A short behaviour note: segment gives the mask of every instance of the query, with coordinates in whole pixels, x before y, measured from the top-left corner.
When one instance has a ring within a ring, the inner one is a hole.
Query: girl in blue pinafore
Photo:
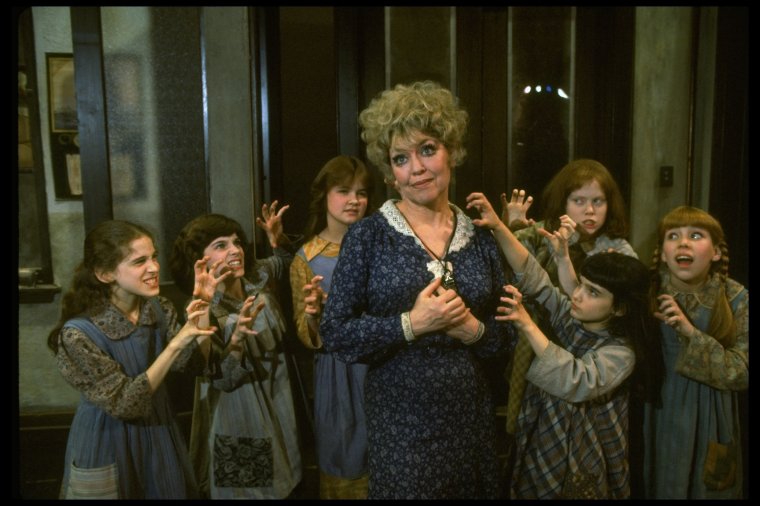
[[[290,273],[294,312],[299,338],[306,347],[315,351],[314,380],[314,405],[317,458],[320,471],[320,499],[363,499],[367,497],[368,480],[367,467],[367,439],[364,406],[364,382],[368,367],[366,364],[347,364],[324,350],[318,330],[323,305],[330,290],[333,271],[337,262],[341,241],[350,225],[361,219],[367,210],[372,189],[372,178],[365,165],[357,157],[337,156],[326,163],[317,175],[311,187],[312,202],[305,232],[306,243],[299,249],[291,266]]]
[[[749,387],[749,294],[746,288],[728,276],[728,249],[721,224],[704,210],[682,205],[663,217],[658,228],[658,246],[654,256],[652,300],[657,307],[655,315],[662,321],[662,348],[665,361],[665,376],[660,404],[646,404],[644,412],[644,499],[742,499],[743,470],[739,407],[739,393]]]
[[[81,400],[70,428],[60,497],[66,499],[182,499],[199,497],[183,436],[177,425],[164,380],[169,370],[185,366],[201,373],[213,329],[199,330],[198,318],[208,313],[208,304],[194,300],[188,307],[188,322],[180,328],[175,310],[167,299],[159,297],[159,267],[152,237],[143,227],[123,221],[106,221],[94,228],[85,239],[83,263],[76,270],[71,290],[63,297],[61,318],[48,337],[48,345],[56,355],[58,366],[66,381],[81,392]]]

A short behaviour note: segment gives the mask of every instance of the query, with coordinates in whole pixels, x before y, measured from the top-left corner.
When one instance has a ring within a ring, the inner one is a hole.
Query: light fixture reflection
[[[554,87],[551,85],[547,85],[543,86],[541,85],[531,86],[529,85],[524,87],[523,92],[525,94],[530,94],[534,89],[536,93],[541,93],[543,89],[544,92],[551,94],[554,92]],[[569,99],[569,97],[566,93],[562,88],[556,88],[556,94],[560,97],[564,99]]]

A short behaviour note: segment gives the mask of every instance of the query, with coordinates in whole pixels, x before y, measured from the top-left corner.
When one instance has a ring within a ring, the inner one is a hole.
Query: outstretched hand
[[[200,343],[207,339],[217,331],[216,327],[200,328],[199,321],[202,317],[207,315],[209,310],[209,303],[199,299],[195,299],[190,302],[186,308],[187,321],[174,336],[169,343],[169,346],[177,347],[182,350],[195,339]]]
[[[525,228],[534,224],[536,220],[527,218],[527,213],[533,202],[533,196],[526,196],[525,190],[516,188],[512,190],[511,199],[507,202],[506,194],[502,193],[500,197],[502,205],[502,209],[501,218],[502,222],[512,230]]]
[[[327,299],[327,294],[322,288],[320,283],[324,278],[320,275],[316,275],[311,280],[311,281],[303,286],[304,300],[304,311],[308,317],[318,319],[321,315],[322,309]]]
[[[223,258],[209,266],[208,263],[210,256],[205,256],[194,263],[195,279],[193,293],[193,298],[199,298],[207,302],[211,301],[218,286],[222,292],[225,286],[223,282],[232,272],[227,266],[220,268],[220,266],[223,262]]]
[[[262,206],[262,217],[256,217],[256,225],[265,231],[271,246],[275,248],[287,242],[282,222],[282,216],[290,206],[286,205],[281,208],[277,212],[278,201],[274,200],[269,207],[265,202]]]
[[[245,339],[246,335],[255,335],[258,333],[251,328],[258,315],[265,305],[264,301],[259,303],[253,308],[256,296],[253,295],[246,298],[239,313],[235,328],[230,339],[231,344],[236,345],[240,344]]]
[[[523,297],[519,290],[514,286],[510,284],[503,287],[507,295],[500,297],[502,304],[497,307],[497,314],[494,318],[499,321],[512,321],[516,327],[521,330],[533,323],[531,318],[524,306],[522,302]]]
[[[484,194],[479,192],[474,192],[467,196],[466,201],[467,202],[466,209],[475,209],[480,213],[481,217],[472,220],[473,224],[491,229],[495,228],[501,224],[501,220]]]
[[[544,227],[537,230],[538,233],[549,240],[550,245],[554,254],[563,257],[569,257],[569,241],[575,232],[576,223],[567,215],[562,215],[560,218],[560,226],[555,232],[549,232]]]

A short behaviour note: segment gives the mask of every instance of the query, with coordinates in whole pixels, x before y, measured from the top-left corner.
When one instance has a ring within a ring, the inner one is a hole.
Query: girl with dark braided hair
[[[742,494],[742,467],[739,409],[739,392],[748,389],[748,341],[749,307],[748,289],[728,276],[729,254],[722,227],[713,216],[695,207],[679,206],[663,217],[658,228],[658,246],[655,250],[652,271],[651,301],[655,316],[660,319],[663,337],[662,346],[666,369],[660,405],[645,405],[644,428],[645,451],[644,470],[645,497],[661,499],[739,499]]]

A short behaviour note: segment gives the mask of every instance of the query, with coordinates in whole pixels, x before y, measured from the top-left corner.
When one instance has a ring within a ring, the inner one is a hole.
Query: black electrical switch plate
[[[673,187],[674,170],[674,166],[660,166],[660,187]]]

